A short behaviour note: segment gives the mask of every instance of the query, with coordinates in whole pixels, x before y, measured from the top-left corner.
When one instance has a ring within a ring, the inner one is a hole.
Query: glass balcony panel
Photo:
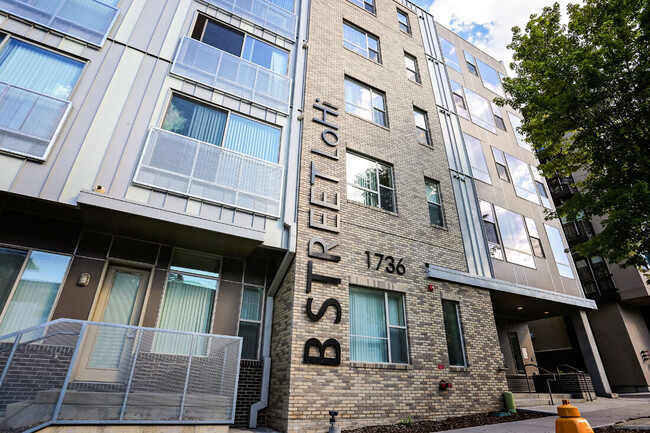
[[[271,2],[266,0],[202,0],[226,11],[232,13],[261,26],[280,35],[292,40],[295,38],[296,24],[296,16],[286,8],[294,6],[288,1],[284,1],[280,2],[276,1]],[[277,6],[276,3],[281,3],[281,7]]]
[[[229,93],[288,114],[291,89],[291,78],[276,73],[218,49],[188,37],[183,37],[171,69],[172,73]]]
[[[58,130],[68,113],[71,102],[55,98],[5,83],[0,82],[0,150],[6,151],[41,160],[45,159]]]
[[[120,10],[96,0],[0,0],[0,9],[14,15],[60,32],[64,34],[100,47],[105,40]]]
[[[204,200],[274,216],[279,216],[283,177],[283,167],[275,164],[187,137],[156,128],[152,128],[134,177],[134,183],[145,185],[154,188]]]

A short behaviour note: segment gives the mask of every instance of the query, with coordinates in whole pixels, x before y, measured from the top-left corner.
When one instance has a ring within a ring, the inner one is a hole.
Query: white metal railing
[[[60,99],[2,82],[0,82],[0,150],[40,160],[45,160],[56,137],[72,105],[70,101]]]
[[[286,76],[279,74],[199,41],[186,36],[182,38],[171,68],[171,73],[235,95],[282,112],[288,113],[291,93],[291,79]]]
[[[0,0],[0,9],[19,17],[55,30],[72,37],[89,43],[96,46],[102,46],[119,13],[119,9],[95,0]]]
[[[277,217],[280,213],[283,178],[283,166],[255,158],[198,140],[157,128],[151,128],[132,182],[185,196],[213,202]]]
[[[296,25],[297,20],[295,15],[281,7],[275,5],[266,0],[201,0],[203,1],[259,25],[291,40],[295,39]]]
[[[229,424],[234,422],[241,352],[241,338],[67,319],[59,319],[0,337],[0,431],[35,432],[50,424]]]

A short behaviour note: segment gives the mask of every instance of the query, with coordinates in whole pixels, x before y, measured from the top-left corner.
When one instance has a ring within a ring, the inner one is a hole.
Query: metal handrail
[[[557,380],[556,373],[538,366],[539,365],[532,363],[528,363],[530,364],[524,364],[524,371],[528,382],[528,374],[525,368],[526,367],[531,366],[537,368],[537,369],[547,373],[553,375],[553,379],[546,379],[546,382],[550,400],[552,406],[554,403],[551,387],[550,385],[550,381],[557,382]]]
[[[585,388],[587,391],[589,398],[590,401],[594,401],[593,400],[588,383],[586,380],[586,373],[579,369],[570,365],[566,364],[561,364],[557,366],[558,372],[559,375],[559,367],[565,367],[581,375],[582,378],[585,385]]]
[[[34,339],[22,342],[22,341],[18,344],[29,344],[51,337],[58,335],[76,335],[80,334],[76,332],[71,332],[59,331],[61,332],[57,332],[50,334],[45,335],[41,337],[35,338]],[[10,350],[10,346],[6,348],[0,349],[0,353]]]

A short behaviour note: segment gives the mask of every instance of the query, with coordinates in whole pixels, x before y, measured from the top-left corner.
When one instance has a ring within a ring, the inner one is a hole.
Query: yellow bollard
[[[569,400],[563,399],[562,402],[563,404],[557,408],[559,417],[556,421],[555,428],[556,433],[594,433],[588,421],[585,418],[581,417],[578,408],[570,404],[569,405]]]

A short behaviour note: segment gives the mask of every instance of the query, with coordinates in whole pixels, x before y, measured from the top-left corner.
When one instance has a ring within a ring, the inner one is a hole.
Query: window
[[[275,163],[279,160],[280,129],[217,108],[202,104],[174,94],[162,125],[163,129],[257,158]],[[157,167],[162,168],[174,166],[173,171],[178,171],[179,165],[188,166],[188,171],[192,167],[193,157],[180,146],[176,146],[172,141],[161,146],[161,151],[153,155],[151,164]]]
[[[70,262],[70,257],[62,255],[36,251],[28,251],[6,248],[0,248],[0,312],[2,313],[0,325],[0,336],[44,323],[49,320],[53,307]]]
[[[350,292],[350,360],[364,362],[399,363],[404,364],[408,363],[408,357],[404,301],[404,296],[401,294],[351,287]]]
[[[426,112],[414,108],[413,110],[416,129],[417,141],[421,144],[431,146],[431,142],[430,137],[428,126],[428,121]]]
[[[499,75],[495,69],[480,60],[476,59],[476,63],[478,67],[482,81],[484,87],[501,96],[505,96]]]
[[[67,115],[71,104],[68,100],[81,74],[84,64],[72,59],[15,39],[10,38],[0,50],[0,129],[5,130],[0,138],[0,149],[6,151],[42,160],[46,159],[60,126]]]
[[[374,14],[375,12],[376,14],[375,5],[375,1],[373,0],[348,0],[355,4]]]
[[[431,180],[425,179],[425,186],[426,190],[428,207],[430,223],[442,227],[444,227],[443,211],[442,210],[440,188],[439,182]]]
[[[472,122],[496,134],[496,130],[494,122],[494,118],[490,108],[490,105],[487,99],[466,88],[464,88],[468,104]]]
[[[392,167],[351,153],[346,154],[347,190],[347,199],[362,203],[366,205],[383,209],[388,211],[395,212],[395,203]]]
[[[491,179],[489,174],[486,160],[483,151],[481,141],[465,133],[463,135],[467,150],[470,163],[474,177],[475,178],[486,183],[491,184]]]
[[[379,47],[379,38],[369,34],[345,22],[343,24],[343,37],[344,41],[343,43],[345,47],[378,63],[381,63]]]
[[[199,15],[192,36],[195,39],[235,56],[251,62],[279,74],[287,76],[289,53],[265,42],[227,26],[208,19],[204,15]]]
[[[492,100],[491,105],[494,116],[494,120],[497,127],[498,128],[504,131],[507,131],[502,115],[501,117],[501,112],[500,107],[498,107]]]
[[[491,257],[496,259],[503,260],[504,258],[499,235],[494,212],[493,205],[484,201],[479,201],[481,213],[486,236]]]
[[[565,250],[566,248],[559,229],[555,227],[544,224],[545,229],[550,243],[552,252],[560,275],[569,278],[573,279],[574,275],[571,268],[569,258]]]
[[[449,364],[452,366],[467,366],[463,336],[459,310],[459,303],[450,301],[442,300],[442,306],[444,323],[449,357]]]
[[[544,180],[541,175],[537,167],[530,166],[531,171],[534,179],[539,197],[544,207],[549,208],[547,209],[552,209],[551,201],[550,201],[545,185]]]
[[[242,296],[238,336],[243,337],[242,350],[242,359],[258,359],[258,350],[261,333],[263,300],[264,298],[264,290],[262,287],[248,286],[244,287]]]
[[[411,29],[409,19],[409,17],[407,13],[397,9],[397,16],[400,30],[408,34],[411,34]]]
[[[348,78],[345,78],[345,106],[346,112],[353,114],[382,126],[387,126],[387,118],[385,106],[385,97],[384,93],[372,88],[359,83]]]
[[[517,141],[518,145],[528,151],[532,151],[532,148],[529,143],[527,143],[523,134],[517,129],[521,127],[521,119],[513,114],[509,112],[507,112],[511,125]]]
[[[492,147],[492,152],[495,160],[497,171],[499,178],[507,182],[510,182],[510,180],[507,169],[504,154],[501,150]]]
[[[527,233],[522,216],[509,210],[494,206],[495,213],[499,230],[501,235],[506,259],[508,262],[532,268],[535,268],[533,256]]]
[[[469,120],[469,115],[465,101],[465,97],[464,97],[462,88],[459,83],[453,80],[450,80],[451,85],[452,89],[452,94],[457,112],[461,116]]]
[[[461,71],[460,64],[456,50],[455,46],[449,41],[443,37],[439,36],[439,40],[441,45],[442,52],[447,66],[452,68],[460,73]]]
[[[407,73],[408,79],[417,83],[421,83],[417,64],[417,60],[414,56],[404,53],[405,62]]]
[[[201,333],[210,333],[214,306],[216,302],[220,271],[221,260],[216,257],[192,253],[184,251],[174,251],[158,321],[158,328],[165,329]],[[192,343],[191,339],[182,334],[161,333],[154,338],[154,353],[188,354]],[[197,343],[195,339],[193,354],[205,355],[207,351],[208,339],[202,338]]]
[[[575,264],[577,273],[586,295],[597,294],[606,294],[604,293],[615,291],[616,287],[612,279],[607,265],[603,258],[598,256],[595,256],[588,259],[584,258],[576,259]]]
[[[545,257],[545,255],[541,243],[540,237],[534,220],[528,217],[524,217],[525,219],[526,225],[530,239],[534,255],[538,257]]]
[[[475,59],[474,56],[464,51],[466,62],[467,67],[470,73],[474,74],[474,75],[478,76],[478,72]]]
[[[537,193],[535,183],[531,175],[528,164],[508,154],[505,154],[507,164],[514,186],[516,195],[527,200],[537,204],[540,204]]]

